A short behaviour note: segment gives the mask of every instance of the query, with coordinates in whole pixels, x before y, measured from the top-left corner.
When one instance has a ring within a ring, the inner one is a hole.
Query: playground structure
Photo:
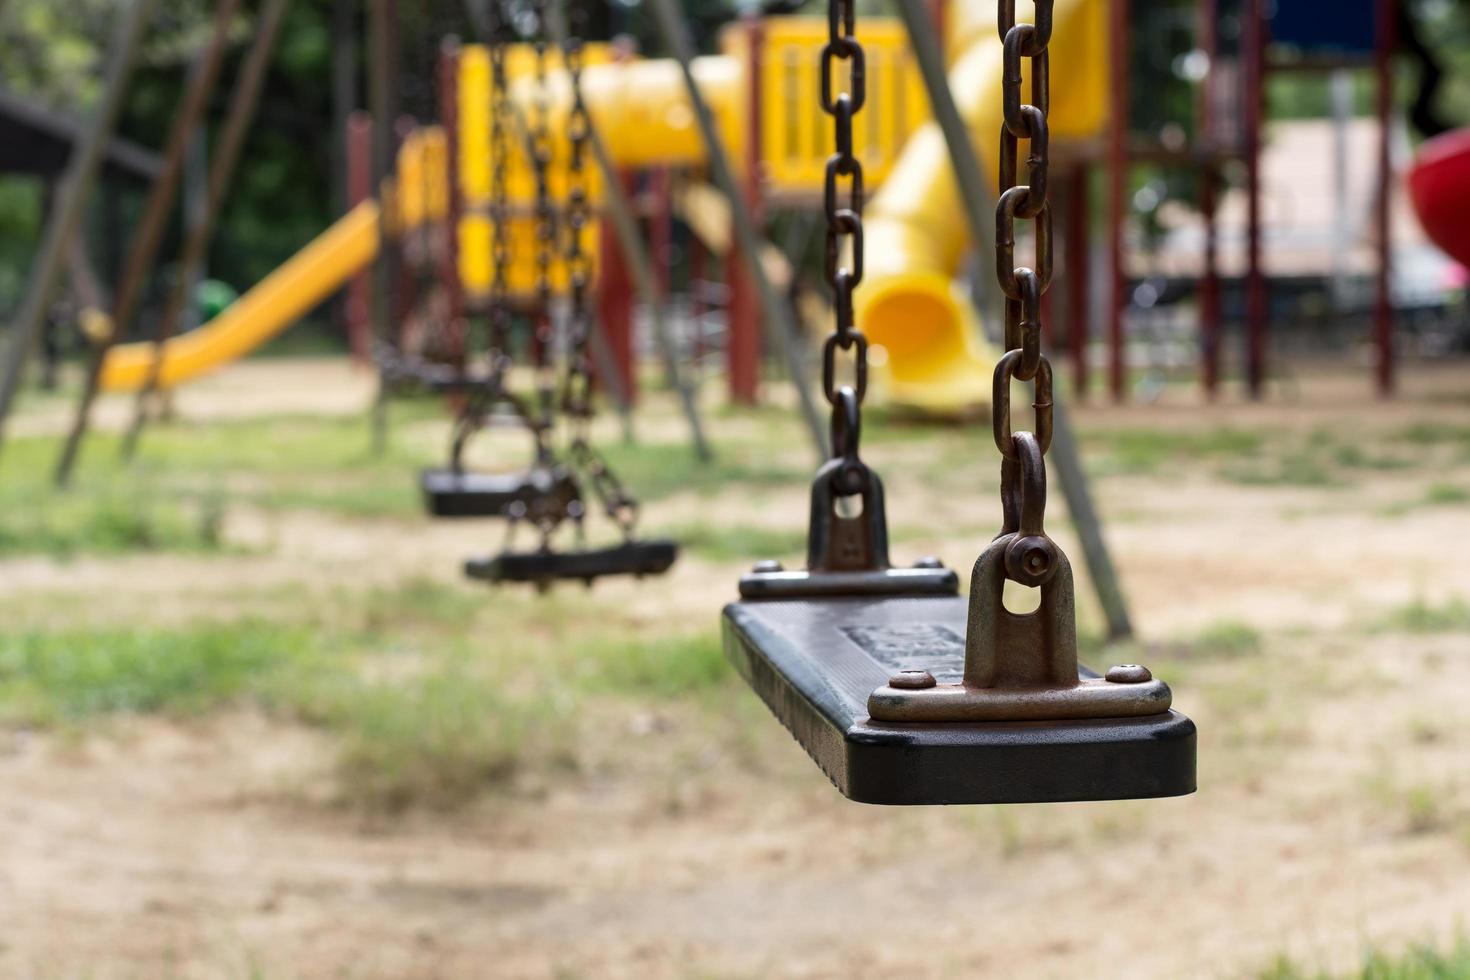
[[[1373,53],[1381,91],[1388,94],[1383,53],[1393,41],[1382,2],[1360,3],[1344,13],[1336,36],[1323,40],[1292,8],[1268,25],[1263,7],[1245,6],[1247,30],[1233,52],[1220,50],[1218,3],[1200,0],[1195,43],[1209,69],[1197,79],[1193,146],[1140,140],[1123,127],[1106,125],[1127,110],[1129,43],[1123,4],[1065,3],[1056,9],[1058,52],[1086,83],[1057,101],[1052,135],[1059,164],[1058,226],[1066,311],[1053,335],[1071,351],[1073,388],[1085,394],[1090,366],[1088,172],[1107,166],[1107,373],[1113,398],[1125,396],[1130,290],[1122,241],[1127,173],[1138,162],[1197,170],[1206,238],[1197,302],[1201,384],[1213,395],[1221,377],[1223,306],[1215,223],[1223,166],[1235,159],[1247,164],[1247,268],[1243,278],[1246,382],[1253,396],[1262,393],[1270,311],[1260,237],[1260,107],[1266,69],[1355,67]],[[485,48],[449,43],[442,50],[439,123],[394,126],[396,166],[383,190],[388,212],[379,214],[365,163],[371,133],[355,135],[354,209],[200,332],[169,341],[157,358],[149,345],[119,345],[104,360],[99,384],[110,391],[173,387],[242,355],[285,329],[351,280],[354,347],[361,359],[370,355],[366,269],[386,234],[413,269],[428,261],[439,284],[441,309],[429,313],[454,348],[464,318],[483,307],[489,264],[490,220],[483,210],[488,177]],[[994,357],[958,272],[971,238],[961,221],[958,191],[914,66],[906,31],[896,19],[865,23],[873,117],[856,136],[867,170],[873,260],[855,313],[877,349],[874,372],[891,401],[949,414],[985,402],[983,374]],[[695,233],[691,265],[722,257],[727,269],[726,366],[732,398],[755,399],[766,311],[731,242],[729,201],[700,187],[710,157],[672,59],[641,59],[608,43],[587,46],[588,108],[621,184],[658,186],[648,222],[655,252],[666,253],[673,221]],[[743,206],[757,220],[772,207],[805,210],[817,203],[826,139],[793,94],[817,82],[814,56],[823,39],[819,20],[773,16],[738,22],[725,30],[719,55],[694,59],[691,71],[716,120],[716,132],[739,173]],[[931,23],[941,25],[946,65],[961,117],[974,133],[994,128],[985,93],[995,82],[998,54],[980,42],[985,16],[962,3],[925,7]],[[630,277],[617,237],[594,221],[584,230],[599,273],[598,320],[621,390],[636,398]],[[1387,149],[1383,149],[1376,221],[1380,273],[1373,331],[1381,390],[1391,383],[1392,305],[1388,301]],[[530,281],[529,169],[521,152],[507,161],[517,213],[512,224],[512,291],[524,293]],[[517,110],[523,117],[532,91],[530,46],[518,45],[508,55]],[[566,76],[553,53],[547,97],[555,134],[570,104]],[[1271,32],[1297,52],[1293,62],[1262,60]],[[791,283],[791,260],[761,245],[785,282]],[[554,139],[553,195],[567,147]],[[981,168],[994,174],[994,154],[982,140]],[[1238,96],[1226,88],[1232,78],[1244,79]],[[593,202],[606,202],[594,174]],[[1387,94],[1380,102],[1380,125],[1387,119]],[[400,320],[413,300],[398,298]]]

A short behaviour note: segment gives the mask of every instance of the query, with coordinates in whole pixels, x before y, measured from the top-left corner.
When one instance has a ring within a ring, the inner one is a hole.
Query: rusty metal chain
[[[1016,0],[998,0],[998,31],[1003,44],[1002,93],[1003,121],[1000,134],[999,197],[996,209],[996,274],[1005,298],[1005,352],[995,366],[992,395],[992,424],[995,443],[1003,458],[1002,475],[1003,532],[1019,535],[1006,557],[1007,575],[1028,585],[1040,585],[1055,569],[1055,549],[1041,530],[1045,507],[1045,455],[1052,438],[1052,369],[1041,349],[1041,299],[1052,279],[1052,221],[1047,189],[1049,162],[1049,47],[1053,18],[1053,0],[1035,0],[1035,23],[1017,23]],[[1010,390],[1012,380],[1034,383],[1035,432],[1013,431]],[[1031,267],[1015,265],[1016,219],[1033,221],[1034,259]],[[1019,142],[1027,140],[1026,184],[1017,183],[1020,175]],[[1030,101],[1023,101],[1023,59],[1030,59]]]
[[[853,294],[864,275],[863,203],[865,194],[863,166],[854,149],[853,120],[866,103],[866,55],[856,36],[856,0],[828,0],[828,39],[820,54],[820,105],[833,120],[835,147],[825,166],[823,206],[826,220],[825,275],[834,299],[834,331],[823,344],[823,391],[831,407],[834,438],[841,429],[842,437],[833,450],[855,463],[845,475],[848,482],[858,478],[857,460],[860,413],[868,382],[868,340],[854,322]],[[837,384],[837,351],[853,353],[852,384]],[[846,83],[840,90],[842,65],[846,65]]]
[[[489,57],[491,69],[490,131],[491,166],[492,274],[489,317],[490,328],[489,343],[492,377],[502,376],[508,365],[510,315],[508,299],[508,283],[511,258],[509,229],[511,214],[509,205],[508,172],[510,149],[508,130],[510,111],[509,82],[506,64],[507,44],[507,27],[501,5],[495,2],[492,7],[492,34],[489,39]]]
[[[584,4],[573,0],[568,5],[568,33],[562,50],[572,97],[567,123],[569,149],[567,190],[562,225],[564,247],[563,260],[568,278],[570,305],[570,331],[567,370],[562,396],[562,409],[571,422],[571,460],[585,476],[608,518],[614,522],[628,539],[632,537],[638,514],[638,504],[590,440],[590,427],[594,414],[592,391],[594,382],[591,349],[593,318],[590,302],[592,259],[584,246],[583,233],[593,216],[587,178],[587,162],[593,128],[582,86],[586,13]]]
[[[535,198],[534,210],[536,243],[535,264],[537,385],[541,422],[546,429],[551,428],[555,393],[553,350],[555,339],[553,326],[551,270],[557,239],[557,220],[549,183],[549,169],[553,158],[551,141],[548,66],[550,0],[534,0],[535,30],[533,38],[534,62],[534,85],[527,146],[533,173]]]

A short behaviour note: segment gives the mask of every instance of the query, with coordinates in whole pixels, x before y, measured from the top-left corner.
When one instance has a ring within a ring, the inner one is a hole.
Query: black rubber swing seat
[[[1102,679],[1077,663],[1072,570],[1059,550],[1036,612],[1016,615],[1003,606],[1006,554],[1022,536],[1012,532],[994,539],[975,563],[968,599],[958,594],[958,575],[932,558],[905,569],[889,565],[882,481],[858,461],[836,459],[822,468],[813,484],[807,570],[789,571],[766,561],[739,581],[740,601],[725,606],[722,617],[723,650],[736,669],[844,795],[858,802],[897,805],[1049,802],[1164,797],[1195,791],[1196,726],[1171,708],[1172,692],[1142,666],[1122,665]],[[842,517],[834,507],[844,470],[854,471],[863,506],[860,516]]]
[[[529,511],[535,510],[536,504],[544,499],[561,498],[572,499],[579,495],[574,484],[563,486],[565,478],[551,471],[538,472],[534,470],[508,473],[490,473],[456,470],[452,468],[433,468],[422,471],[420,482],[426,509],[431,516],[445,518],[474,518],[507,516],[513,505],[520,503]]]
[[[955,723],[878,722],[870,718],[869,697],[899,670],[928,670],[940,684],[956,683],[963,674],[968,603],[963,597],[765,599],[729,604],[723,615],[725,655],[843,794],[855,801],[878,804],[951,804],[1049,802],[1163,797],[1188,794],[1195,789],[1195,725],[1175,710],[1143,717],[1021,722]],[[1080,677],[1097,676],[1083,667]]]
[[[589,584],[601,577],[630,575],[638,577],[662,574],[674,564],[678,555],[678,543],[668,540],[650,539],[625,542],[608,548],[568,550],[507,551],[493,557],[472,558],[465,563],[465,573],[469,578],[494,583],[525,583],[547,586],[559,581],[583,581]]]

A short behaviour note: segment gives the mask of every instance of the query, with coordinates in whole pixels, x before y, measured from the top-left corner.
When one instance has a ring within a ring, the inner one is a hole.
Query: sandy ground
[[[0,740],[0,974],[29,977],[603,977],[1233,977],[1254,975],[1285,953],[1312,967],[1350,967],[1365,947],[1445,940],[1470,922],[1470,747],[1466,633],[1411,636],[1372,628],[1394,606],[1470,595],[1470,506],[1416,507],[1385,517],[1385,506],[1418,498],[1429,479],[1470,482],[1470,460],[1435,470],[1367,471],[1349,487],[1239,486],[1199,470],[1099,478],[1097,495],[1138,624],[1158,655],[1177,664],[1176,703],[1201,725],[1200,793],[1166,802],[891,810],[844,802],[748,693],[744,739],[713,729],[695,705],[608,706],[586,724],[577,771],[488,797],[467,812],[374,820],[321,803],[316,789],[331,753],[322,736],[243,712],[190,724],[138,720],[81,740],[12,732]],[[236,557],[0,562],[5,585],[47,600],[78,594],[157,609],[226,596],[242,582],[299,587],[361,573],[366,556],[392,556],[391,575],[450,575],[464,532],[415,522],[364,524],[284,517],[267,529],[273,548]],[[1470,372],[1415,377],[1399,402],[1374,404],[1361,377],[1314,380],[1289,402],[1086,409],[1088,426],[1286,427],[1307,437],[1324,424],[1375,435],[1421,420],[1470,424]],[[963,514],[966,528],[987,527],[994,503],[936,498],[919,478],[893,475],[888,507],[914,515],[900,556],[931,550],[965,568],[983,537],[945,532]],[[599,597],[650,614],[716,617],[738,567],[686,561],[662,584],[599,586]],[[325,387],[308,367],[254,395],[261,369],[252,365],[209,382],[223,402],[281,411]],[[1221,620],[1265,630],[1266,656],[1193,662],[1168,648]],[[804,501],[768,511],[745,501],[744,518],[800,521]],[[1076,546],[1057,518],[1052,529],[1075,556]],[[207,415],[211,388],[201,385],[194,402]],[[672,512],[697,511],[698,501],[674,498]]]

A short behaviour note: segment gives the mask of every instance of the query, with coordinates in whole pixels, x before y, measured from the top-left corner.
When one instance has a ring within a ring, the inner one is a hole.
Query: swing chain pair
[[[552,296],[551,272],[557,240],[557,215],[551,198],[549,170],[552,159],[549,94],[548,63],[551,5],[550,0],[534,0],[533,7],[535,29],[532,42],[534,57],[534,92],[527,144],[534,180],[535,195],[536,273],[535,286],[537,305],[535,355],[539,409],[544,427],[551,427],[555,396],[554,387],[553,348],[555,340],[551,314]]]
[[[834,426],[840,414],[845,416],[843,389],[850,388],[859,410],[866,393],[868,377],[868,340],[855,325],[853,295],[864,275],[864,240],[862,214],[865,194],[863,165],[854,148],[854,118],[866,102],[866,54],[856,36],[856,0],[828,0],[829,38],[822,50],[820,64],[820,101],[823,111],[834,119],[835,151],[827,160],[824,178],[824,211],[826,219],[825,275],[833,296],[835,328],[823,345],[823,391],[833,410]],[[837,384],[837,350],[853,355],[853,382],[851,386]],[[841,64],[846,62],[846,85],[839,91]]]
[[[568,4],[569,28],[562,51],[572,99],[566,124],[569,151],[566,196],[562,226],[564,263],[570,300],[568,360],[561,401],[572,428],[570,454],[572,462],[585,477],[608,518],[618,526],[626,539],[631,540],[638,516],[638,504],[590,440],[590,427],[594,414],[592,395],[594,380],[591,350],[593,318],[590,302],[592,259],[584,244],[584,233],[593,215],[587,179],[587,158],[593,133],[591,117],[585,101],[582,83],[586,6],[576,0]]]
[[[1053,379],[1051,365],[1041,350],[1041,298],[1050,285],[1053,269],[1051,208],[1048,199],[1049,141],[1049,42],[1052,34],[1053,0],[1035,0],[1035,23],[1017,23],[1016,0],[998,0],[998,29],[1003,45],[1002,90],[1003,121],[1000,134],[999,197],[996,209],[996,274],[1005,299],[1004,355],[996,363],[992,390],[993,437],[1002,457],[1003,533],[1018,532],[1014,559],[1007,554],[1006,575],[1027,585],[1042,585],[1056,568],[1055,550],[1042,529],[1046,493],[1044,459],[1052,438]],[[1013,379],[1034,384],[1035,432],[1013,432],[1010,390]],[[1033,221],[1034,258],[1032,267],[1015,265],[1016,219]],[[1026,184],[1019,184],[1020,159],[1019,142],[1027,140]],[[1023,101],[1023,59],[1030,59],[1030,101]]]
[[[591,258],[584,246],[584,232],[592,216],[586,178],[586,157],[591,134],[591,120],[583,95],[581,80],[584,61],[584,46],[581,37],[585,15],[581,4],[571,3],[569,12],[570,28],[565,41],[563,55],[571,90],[572,101],[567,121],[569,156],[565,211],[562,229],[564,236],[564,257],[570,300],[570,343],[568,369],[562,396],[562,406],[575,425],[583,428],[592,415],[591,394],[593,383],[593,369],[590,354],[591,313],[589,306],[589,292],[592,274]]]

